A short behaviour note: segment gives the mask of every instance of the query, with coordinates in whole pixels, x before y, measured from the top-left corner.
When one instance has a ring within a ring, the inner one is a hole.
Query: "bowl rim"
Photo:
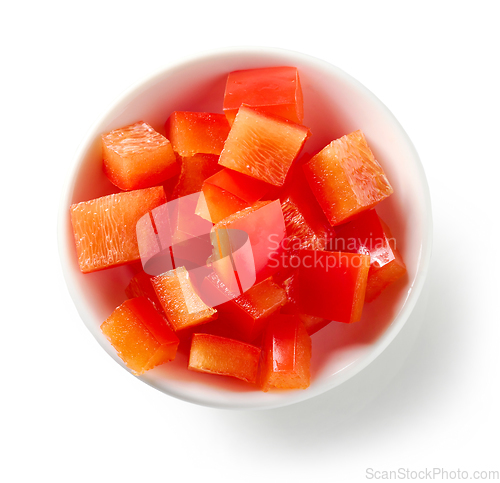
[[[249,47],[241,46],[213,49],[199,52],[167,63],[134,83],[124,91],[101,113],[90,127],[80,143],[68,167],[60,199],[57,221],[57,237],[60,262],[67,289],[84,324],[95,338],[93,331],[87,322],[85,310],[77,300],[80,298],[77,280],[68,268],[74,255],[67,241],[68,228],[70,224],[68,210],[77,179],[78,171],[88,147],[102,131],[98,127],[110,122],[122,110],[122,106],[139,94],[154,85],[165,76],[195,64],[228,55],[248,55],[264,57],[272,57],[295,58],[331,71],[337,76],[363,92],[385,113],[386,117],[411,154],[418,178],[422,198],[425,227],[419,253],[415,276],[407,297],[401,309],[374,343],[372,349],[368,354],[335,374],[322,384],[313,386],[304,391],[289,391],[287,397],[271,400],[267,403],[236,403],[222,396],[218,401],[213,398],[189,396],[175,389],[167,391],[152,379],[141,377],[142,381],[164,393],[184,401],[204,406],[223,409],[268,409],[290,405],[309,399],[337,387],[360,372],[375,360],[392,342],[405,324],[413,310],[422,292],[429,270],[432,253],[433,227],[430,190],[422,163],[413,143],[399,121],[378,97],[359,81],[338,67],[322,59],[298,51],[271,47]],[[96,339],[108,354],[109,350]]]

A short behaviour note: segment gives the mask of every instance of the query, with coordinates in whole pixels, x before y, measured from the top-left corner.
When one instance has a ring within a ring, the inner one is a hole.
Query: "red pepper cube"
[[[287,302],[281,310],[281,314],[295,315],[302,321],[306,330],[309,335],[312,335],[330,323],[332,320],[301,313],[301,309],[299,303],[299,292],[297,271],[295,269],[294,273],[281,284],[285,291],[287,298]]]
[[[262,198],[270,188],[267,183],[228,168],[224,168],[205,180],[205,183],[214,185],[242,200],[250,206]]]
[[[224,168],[211,176],[205,179],[201,189],[203,192],[203,205],[200,205],[199,214],[207,219],[210,219],[213,223],[217,223],[227,217],[253,204],[262,198],[269,188],[268,184],[261,181],[228,168]]]
[[[136,226],[139,220],[155,208],[165,203],[166,199],[163,187],[153,187],[145,189],[119,193],[72,205],[70,211],[80,269],[84,273],[110,268],[139,260],[140,256]]]
[[[189,359],[188,369],[195,371],[207,373],[234,377],[250,383],[256,383],[260,353],[260,348],[236,340],[209,334],[202,334],[198,333],[193,335]]]
[[[390,195],[393,191],[382,168],[375,159],[361,131],[356,131],[332,142],[316,155],[307,163],[303,167],[307,180],[311,188],[331,225],[335,226],[349,220],[359,213],[372,208],[378,203]]]
[[[165,130],[168,138],[172,143],[174,151],[181,156],[192,156],[199,153],[206,154],[220,155],[230,129],[230,126],[224,114],[200,112],[190,112],[174,111],[167,121],[165,126]]]
[[[401,255],[396,246],[396,241],[387,225],[380,219],[383,228],[385,233],[388,238],[389,244],[394,256],[394,260],[380,267],[376,265],[372,266],[370,269],[366,291],[365,301],[370,302],[377,298],[386,287],[403,277],[407,272],[405,264]]]
[[[306,314],[339,322],[350,323],[360,320],[364,303],[366,286],[370,263],[370,256],[356,253],[332,252],[309,250],[301,250],[298,260],[298,283],[300,312]]]
[[[279,314],[270,320],[263,338],[261,358],[259,370],[259,384],[262,390],[267,392],[270,388],[289,389],[306,389],[310,384],[311,339],[306,330],[301,320],[297,316]]]
[[[217,311],[204,303],[196,292],[190,279],[189,272],[183,267],[179,267],[152,278],[152,284],[169,322],[176,332],[186,328],[206,323],[217,318]]]
[[[282,186],[292,163],[297,157],[310,133],[308,128],[284,119],[265,114],[247,106],[241,106],[232,126],[219,159],[219,164],[275,186]]]
[[[215,185],[205,182],[202,187],[202,196],[200,196],[196,209],[196,214],[205,219],[210,221],[215,224],[218,223],[231,215],[248,207],[249,207],[249,204],[221,188]]]
[[[362,213],[353,220],[337,227],[335,237],[331,242],[329,249],[333,251],[337,251],[369,254],[371,258],[371,266],[376,266],[381,267],[394,260],[395,256],[389,244],[388,237],[385,232],[380,219],[375,210],[369,210]]]
[[[174,359],[177,351],[179,339],[169,327],[166,321],[160,313],[156,311],[150,301],[143,297],[138,297],[126,301],[112,312],[109,318],[101,324],[101,330],[116,350],[119,356],[135,375],[139,375],[159,365]]]
[[[284,66],[235,71],[230,73],[227,80],[223,106],[224,112],[231,125],[239,108],[243,104],[258,108],[262,111],[283,117],[299,124],[303,121],[303,97],[297,68]]]
[[[161,183],[177,174],[179,169],[170,141],[145,122],[139,122],[102,135],[103,170],[112,183],[123,190],[133,190],[151,187]]]
[[[241,279],[255,274],[257,283],[273,275],[280,267],[280,258],[282,251],[282,241],[286,233],[281,206],[279,200],[274,201],[258,202],[251,206],[231,215],[214,226],[214,230],[228,230],[230,247],[235,265]],[[238,231],[246,232],[249,238],[253,256],[250,260],[247,256],[247,252],[238,253],[239,241],[236,236],[233,242],[232,232],[237,235]]]
[[[359,253],[370,254],[370,269],[367,283],[365,301],[369,302],[375,299],[386,287],[406,274],[406,267],[400,253],[396,247],[396,241],[392,235],[388,226],[380,219],[375,210],[370,210],[361,214],[353,220],[338,227],[335,238],[331,243],[331,249]]]
[[[196,154],[192,156],[185,156],[181,157],[181,170],[180,175],[172,193],[171,199],[174,199],[193,194],[201,191],[204,181],[211,176],[222,169],[218,162],[219,156],[212,154]]]
[[[269,317],[279,311],[281,307],[287,303],[286,291],[270,279],[266,279],[250,288],[243,294],[229,301],[218,307],[219,317],[230,325],[235,338],[248,342],[253,342],[260,336]]]

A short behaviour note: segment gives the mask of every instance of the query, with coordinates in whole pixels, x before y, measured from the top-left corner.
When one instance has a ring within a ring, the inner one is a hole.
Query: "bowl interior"
[[[179,110],[222,112],[222,101],[227,73],[233,70],[280,65],[292,65],[298,67],[304,95],[304,124],[311,129],[312,135],[305,145],[304,153],[314,153],[336,138],[358,129],[363,131],[377,159],[384,169],[395,193],[377,207],[377,211],[391,228],[408,269],[407,276],[382,294],[376,301],[366,305],[361,322],[351,325],[332,323],[313,336],[312,380],[311,387],[304,391],[283,391],[264,393],[236,380],[186,371],[187,358],[181,354],[172,362],[148,372],[140,379],[166,393],[191,402],[216,407],[241,408],[264,408],[280,406],[306,399],[336,386],[351,377],[368,364],[390,343],[405,322],[414,306],[424,280],[430,256],[431,218],[428,188],[417,153],[401,126],[383,104],[361,84],[339,69],[320,60],[298,53],[279,50],[261,49],[246,50],[234,49],[200,56],[163,70],[133,88],[117,101],[111,109],[97,121],[81,145],[62,200],[59,228],[60,255],[69,291],[84,322],[99,343],[119,364],[123,364],[98,327],[125,298],[124,290],[133,274],[131,267],[122,267],[96,273],[83,275],[79,270],[69,216],[69,205],[118,191],[102,174],[100,134],[140,120],[146,121],[159,131],[164,132],[163,125],[172,111]]]

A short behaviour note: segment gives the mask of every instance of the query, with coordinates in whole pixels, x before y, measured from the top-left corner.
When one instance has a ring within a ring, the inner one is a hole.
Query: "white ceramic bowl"
[[[130,268],[122,267],[91,274],[82,274],[78,267],[69,214],[70,204],[111,193],[116,190],[102,174],[100,134],[140,120],[146,121],[162,132],[165,121],[173,110],[221,112],[226,75],[233,70],[282,65],[296,66],[299,70],[304,96],[304,124],[311,129],[312,135],[305,147],[305,153],[317,151],[336,138],[358,129],[364,132],[376,158],[383,167],[394,189],[394,194],[380,204],[377,211],[391,228],[407,266],[408,276],[387,290],[374,302],[365,306],[362,321],[352,325],[333,323],[313,336],[312,381],[308,390],[263,392],[235,379],[186,371],[187,359],[181,355],[174,361],[146,373],[141,379],[164,393],[193,403],[220,408],[267,408],[283,406],[313,397],[341,384],[372,362],[391,342],[408,319],[421,292],[430,262],[432,230],[430,196],[424,172],[416,151],[402,127],[387,108],[366,88],[340,69],[321,60],[302,54],[284,50],[260,48],[243,49],[236,48],[207,53],[167,67],[148,77],[128,91],[97,121],[84,140],[76,156],[63,197],[59,221],[59,250],[67,286],[82,319],[101,346],[120,364],[125,367],[99,329],[100,325],[125,298],[124,290],[132,275]]]

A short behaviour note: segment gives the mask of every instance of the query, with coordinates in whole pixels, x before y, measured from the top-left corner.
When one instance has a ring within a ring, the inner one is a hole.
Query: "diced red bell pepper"
[[[259,383],[263,391],[267,391],[272,388],[289,389],[304,389],[310,386],[311,340],[301,320],[297,316],[278,314],[269,321],[263,338],[261,359],[259,370]]]
[[[191,348],[189,358],[188,369],[195,371],[207,373],[234,377],[250,383],[256,383],[260,353],[260,348],[236,340],[209,334],[197,333],[192,336]]]
[[[271,315],[279,311],[281,307],[285,305],[287,299],[285,290],[271,280],[271,279],[267,279],[258,283],[241,295],[223,304],[218,307],[219,317],[222,321],[228,321],[227,325],[231,326],[233,337],[246,342],[254,342],[261,334],[266,322]]]
[[[179,342],[178,338],[168,325],[164,318],[145,297],[138,297],[126,301],[116,309],[101,326],[101,330],[111,343],[124,363],[138,376],[146,371],[175,358]]]
[[[380,219],[381,224],[388,239],[390,246],[395,258],[387,264],[381,267],[373,266],[370,271],[367,285],[365,301],[370,302],[377,298],[384,289],[389,285],[403,277],[407,272],[406,266],[400,253],[396,246],[396,241],[387,225]]]
[[[189,272],[182,266],[161,275],[156,276],[152,278],[152,284],[169,322],[176,332],[186,328],[201,324],[206,323],[217,318],[217,311],[204,303],[196,292],[190,279]]]
[[[280,116],[300,124],[303,119],[303,97],[297,68],[293,67],[283,66],[281,67],[274,67],[243,70],[231,72],[228,76],[224,98],[223,109],[228,120],[232,124],[238,110],[243,103],[258,108],[264,112]]]
[[[73,204],[70,210],[80,268],[83,273],[91,272],[121,265],[139,260],[140,256],[136,226],[139,220],[155,208],[165,203],[166,199],[163,187],[160,186],[110,195],[84,202]]]
[[[393,237],[387,225],[380,219],[375,210],[370,210],[361,214],[355,219],[338,227],[335,238],[331,243],[331,249],[359,253],[369,254],[371,261],[367,284],[365,301],[369,302],[376,298],[387,286],[402,277],[406,272],[406,268],[400,253],[396,247],[396,241]]]
[[[360,320],[364,303],[365,293],[370,261],[369,255],[353,253],[317,251],[313,250],[302,250],[297,260],[298,268],[298,284],[300,313],[319,317],[338,322],[351,323]]]
[[[140,122],[121,128],[102,135],[103,168],[106,175],[114,185],[123,190],[133,190],[151,187],[159,184],[177,174],[179,169],[170,141],[145,122]]]
[[[224,168],[205,180],[205,183],[214,185],[230,193],[250,205],[251,205],[262,198],[270,188],[268,184],[255,178],[246,175],[228,168]]]
[[[335,226],[351,219],[359,213],[372,208],[378,203],[392,194],[393,190],[388,181],[382,168],[375,159],[361,131],[356,131],[332,142],[316,155],[307,163],[303,167],[307,180],[311,188],[331,225]]]
[[[172,143],[174,151],[181,156],[192,156],[199,153],[208,154],[220,155],[225,141],[230,130],[230,126],[224,114],[215,113],[174,111],[168,119],[165,125],[165,129],[167,137]]]
[[[215,224],[235,213],[249,206],[246,202],[217,186],[209,183],[204,183],[202,187],[202,192],[203,196],[200,196],[196,209],[196,214],[205,219],[210,221]]]
[[[171,199],[174,199],[193,194],[201,191],[204,181],[211,176],[222,169],[218,162],[219,156],[212,154],[196,154],[192,156],[185,156],[181,157],[181,170],[180,175],[172,193]]]
[[[230,248],[233,253],[233,257],[240,279],[255,273],[257,283],[273,275],[280,267],[280,257],[283,249],[282,242],[286,232],[281,207],[279,200],[259,202],[232,215],[215,225],[213,230],[227,230]],[[239,230],[247,233],[250,241],[253,257],[247,258],[247,252],[236,252],[241,243],[238,237],[233,237],[233,233],[237,235]]]
[[[206,219],[210,219],[213,223],[217,223],[230,215],[251,205],[262,198],[269,188],[268,184],[261,181],[228,168],[224,168],[213,175],[205,179],[202,187],[203,195],[203,200],[199,202],[197,209],[197,213]]]
[[[298,277],[297,270],[294,270],[294,272],[291,276],[281,283],[281,285],[285,290],[287,298],[287,303],[281,308],[281,313],[291,315],[295,315],[301,319],[308,334],[312,335],[330,323],[332,320],[301,313],[301,310],[299,300],[299,296]]]
[[[276,186],[282,186],[292,163],[297,157],[310,133],[309,129],[303,126],[281,118],[265,114],[244,105],[239,109],[226,141],[218,163],[234,170]]]

